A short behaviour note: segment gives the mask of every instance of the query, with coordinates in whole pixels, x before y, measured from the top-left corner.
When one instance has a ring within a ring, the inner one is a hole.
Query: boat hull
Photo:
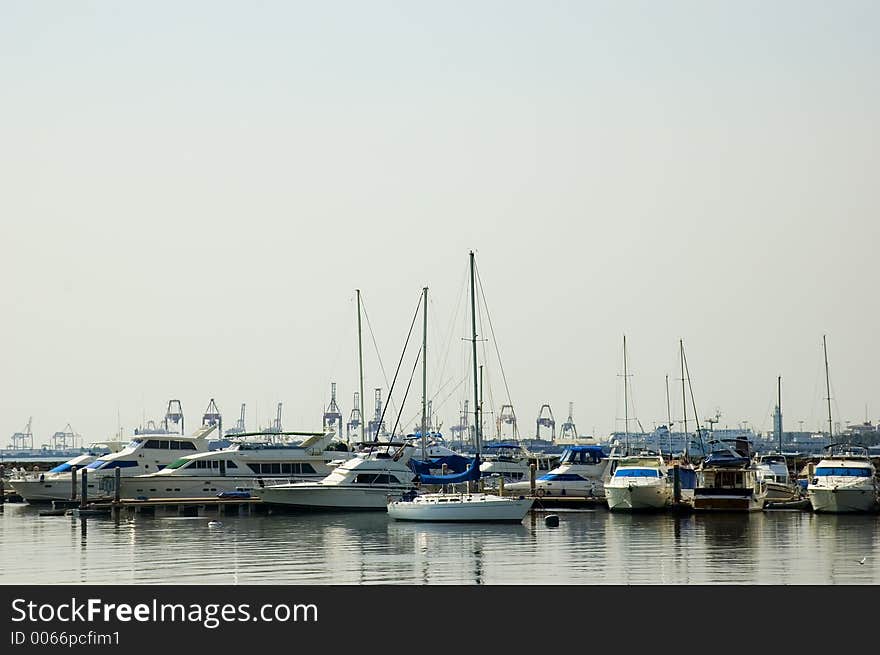
[[[493,522],[520,523],[531,509],[533,502],[531,498],[503,498],[496,500],[470,500],[464,499],[454,502],[433,503],[397,501],[388,504],[388,514],[393,519],[401,521],[440,522]]]
[[[876,496],[873,489],[812,488],[808,488],[808,495],[810,504],[814,512],[823,513],[850,513],[869,512],[876,509]]]
[[[253,493],[254,488],[258,487],[257,478],[245,476],[216,478],[208,478],[193,476],[169,476],[123,478],[120,496],[124,498],[147,498],[151,499],[164,498],[203,498],[214,497],[221,493],[237,491],[245,491]],[[294,481],[293,477],[285,480]],[[304,478],[300,481],[308,481]]]
[[[62,474],[57,478],[40,480],[32,479],[23,480],[19,479],[14,479],[9,482],[10,486],[27,502],[33,504],[50,503],[56,500],[68,500],[72,498],[79,498],[82,489],[81,478],[76,479],[76,488],[74,492],[71,476]],[[87,484],[88,495],[95,497],[112,496],[112,487],[107,492],[107,486],[101,484],[102,477],[90,475]],[[111,477],[108,482],[116,483]]]
[[[293,509],[322,511],[345,510],[385,511],[390,500],[399,500],[409,489],[398,487],[373,486],[366,488],[358,488],[346,486],[324,486],[307,484],[294,487],[268,487],[255,489],[253,493],[267,504],[283,506]]]
[[[694,493],[693,510],[700,511],[750,512],[763,510],[766,499],[765,495],[757,496],[753,494],[733,494],[729,493],[723,494],[700,493],[699,489]]]
[[[610,510],[615,511],[658,510],[668,507],[672,501],[672,493],[667,484],[618,486],[609,484],[604,487],[606,500]]]

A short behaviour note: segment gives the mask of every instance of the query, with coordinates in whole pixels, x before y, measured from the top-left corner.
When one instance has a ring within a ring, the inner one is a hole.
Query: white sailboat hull
[[[411,501],[401,501],[391,502],[388,506],[388,514],[392,519],[404,521],[452,522],[503,522],[520,523],[532,508],[533,499],[501,497],[488,494],[457,495],[453,494],[427,494],[422,498]]]
[[[808,489],[808,495],[811,506],[814,512],[827,513],[844,513],[869,512],[876,508],[876,495],[873,488],[819,488],[813,487]]]
[[[604,487],[606,499],[610,510],[616,511],[660,509],[670,506],[672,502],[672,489],[662,480],[659,484],[641,485],[615,485],[609,484]]]
[[[400,486],[395,487],[379,485],[361,487],[338,485],[326,485],[305,483],[289,486],[257,488],[252,492],[265,503],[299,509],[316,510],[362,510],[385,511],[390,499],[395,500],[400,499],[409,488]]]

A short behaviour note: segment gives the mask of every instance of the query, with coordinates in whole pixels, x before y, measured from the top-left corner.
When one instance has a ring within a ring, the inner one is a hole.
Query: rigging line
[[[388,401],[384,404],[382,413],[379,422],[380,427],[384,421],[384,418],[388,408],[392,401],[393,389],[397,379],[405,354],[411,336],[417,319],[423,296],[420,292],[419,299],[401,355],[389,392]],[[379,432],[377,427],[377,431],[374,438],[374,442],[378,441]]]
[[[435,406],[432,406],[435,412],[435,413],[444,406],[445,403],[451,396],[462,384],[466,378],[462,378],[452,389],[448,395],[441,402]],[[451,378],[442,384],[434,395],[428,399],[432,402],[437,398],[444,387],[454,380]],[[417,420],[420,420],[420,409],[412,415],[412,417],[405,423],[406,425],[413,423]]]
[[[397,415],[396,420],[392,429],[390,440],[393,441],[396,430],[400,422],[401,416],[415,373],[423,352],[422,346],[420,347],[415,359],[413,367],[401,404],[401,408]]]
[[[468,272],[469,267],[465,266],[464,272],[457,296],[459,300],[455,307],[449,326],[448,337],[446,344],[445,353],[441,363],[441,367],[438,378],[443,379],[451,350],[456,325],[461,307],[466,303],[466,298],[463,292],[467,282]]]
[[[490,314],[486,300],[481,278],[478,267],[475,262],[475,267],[477,274],[476,276],[479,284],[480,294],[483,300],[483,309],[485,310],[490,329],[490,331],[498,360],[507,395],[508,403],[512,404],[509,388],[500,355]]]
[[[700,441],[701,449],[705,454],[705,448],[703,440],[702,431],[699,420],[699,416],[696,407],[693,390],[688,367],[686,355],[682,349],[682,355],[684,363],[687,380],[692,403],[697,431]]]
[[[389,388],[389,397],[385,404],[393,402],[390,395],[390,386],[388,383],[388,379],[375,337],[367,312],[362,293],[361,298],[361,306],[376,353],[380,368],[382,372],[386,387]]]

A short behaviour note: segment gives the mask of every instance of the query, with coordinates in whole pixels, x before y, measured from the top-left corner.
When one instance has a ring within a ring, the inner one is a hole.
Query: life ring
[[[539,498],[540,498],[544,497],[546,492],[543,488],[539,488],[535,490],[535,494],[534,495]]]

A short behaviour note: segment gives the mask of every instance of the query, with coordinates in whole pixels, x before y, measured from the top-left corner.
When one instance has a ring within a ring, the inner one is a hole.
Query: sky
[[[495,338],[481,328],[481,355],[496,413],[510,392],[522,437],[533,436],[540,404],[550,403],[560,425],[572,401],[579,433],[605,435],[624,426],[622,338],[627,335],[631,412],[647,430],[667,419],[665,380],[669,375],[673,416],[681,417],[679,338],[684,342],[696,404],[702,418],[721,412],[719,424],[769,430],[780,375],[786,428],[818,429],[826,417],[822,336],[827,335],[834,416],[842,424],[880,418],[876,250],[880,235],[880,74],[880,4],[860,1],[469,2],[35,2],[6,0],[0,14],[0,446],[32,416],[37,445],[68,423],[89,442],[161,417],[168,399],[180,399],[192,428],[214,397],[230,426],[246,402],[249,429],[267,425],[281,401],[285,429],[316,429],[334,381],[346,417],[358,385],[356,289],[361,289],[371,329],[364,336],[366,412],[371,415],[372,390],[393,377],[422,288],[429,287],[428,390],[443,425],[452,425],[467,394],[467,333],[462,306],[469,250],[474,250]],[[422,333],[417,322],[393,397],[402,398]],[[401,417],[404,424],[417,416],[421,387],[417,374]]]

